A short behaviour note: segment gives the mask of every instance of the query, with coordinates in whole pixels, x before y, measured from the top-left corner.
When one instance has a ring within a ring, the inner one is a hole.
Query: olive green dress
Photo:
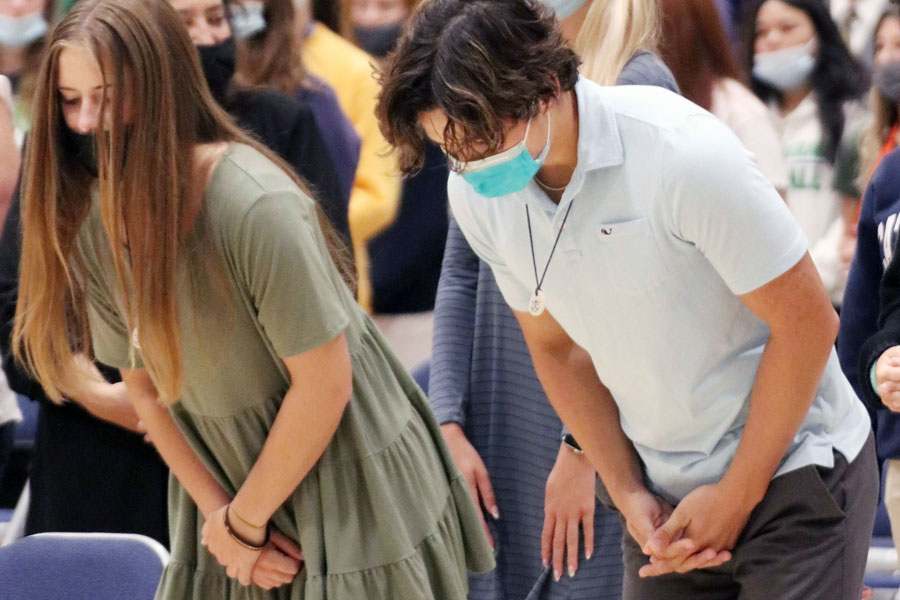
[[[169,510],[172,559],[161,580],[156,598],[174,599],[265,598],[320,600],[463,600],[467,594],[467,568],[480,573],[493,568],[493,557],[465,482],[455,468],[425,398],[364,312],[360,310],[329,259],[312,201],[279,168],[249,146],[232,144],[213,172],[199,221],[207,225],[188,236],[178,266],[177,292],[185,378],[182,398],[170,411],[194,450],[230,495],[236,493],[258,457],[290,381],[281,357],[297,356],[345,333],[352,361],[353,394],[335,434],[320,460],[272,517],[274,526],[301,545],[306,564],[293,583],[272,591],[234,581],[199,542],[203,518],[185,490],[173,477],[170,481]],[[84,262],[92,341],[97,360],[121,368],[140,366],[140,336],[126,327],[107,240],[96,205],[78,235]]]

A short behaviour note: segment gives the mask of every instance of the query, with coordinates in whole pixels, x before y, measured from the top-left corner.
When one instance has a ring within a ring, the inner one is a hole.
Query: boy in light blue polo
[[[455,169],[448,186],[451,208],[470,245],[492,268],[506,300],[515,311],[550,400],[599,473],[627,525],[624,546],[627,600],[667,598],[857,600],[860,594],[878,487],[869,419],[840,370],[833,348],[838,321],[807,252],[806,241],[784,204],[729,129],[703,110],[665,90],[639,87],[602,88],[577,76],[577,58],[565,47],[546,10],[532,0],[429,0],[417,13],[384,73],[378,111],[385,137],[398,149],[401,166],[410,172],[420,165],[423,135],[442,145]]]

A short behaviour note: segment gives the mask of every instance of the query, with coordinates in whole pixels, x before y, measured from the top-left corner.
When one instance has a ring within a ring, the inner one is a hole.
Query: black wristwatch
[[[583,451],[571,433],[564,433],[561,439],[563,444],[567,446],[574,452],[577,454],[583,454]]]

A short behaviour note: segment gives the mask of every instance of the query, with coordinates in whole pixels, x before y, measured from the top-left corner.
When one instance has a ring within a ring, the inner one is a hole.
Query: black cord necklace
[[[570,202],[566,211],[542,274],[539,280],[537,270],[530,215],[527,203],[526,206],[526,215],[528,226],[529,238],[533,262],[536,287],[534,293],[530,299],[528,308],[530,313],[536,317],[541,315],[544,311],[546,307],[545,299],[541,288],[548,269],[561,235],[574,202],[574,200]]]

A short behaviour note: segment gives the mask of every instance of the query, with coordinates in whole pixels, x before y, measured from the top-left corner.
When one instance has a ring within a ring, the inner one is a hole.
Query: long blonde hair
[[[245,134],[216,103],[207,88],[195,49],[179,16],[168,3],[157,0],[81,0],[53,32],[37,78],[34,115],[23,178],[22,229],[23,239],[19,294],[13,334],[14,356],[38,378],[49,398],[58,402],[76,387],[73,356],[90,351],[86,293],[87,274],[77,241],[78,232],[90,210],[93,177],[69,155],[58,151],[63,122],[58,99],[57,76],[60,51],[72,45],[87,48],[97,61],[104,81],[114,92],[102,98],[100,115],[109,114],[109,127],[96,137],[99,171],[98,189],[101,218],[114,265],[128,331],[139,331],[142,358],[165,404],[177,401],[183,384],[183,366],[176,297],[176,271],[190,202],[187,197],[191,176],[195,143],[236,141],[253,147],[282,168],[302,188],[300,180],[278,157]]]
[[[615,85],[623,68],[633,55],[640,50],[657,51],[659,20],[659,10],[656,0],[593,0],[584,22],[576,38],[575,50],[581,57],[583,62],[580,70],[583,75],[601,85]]]

